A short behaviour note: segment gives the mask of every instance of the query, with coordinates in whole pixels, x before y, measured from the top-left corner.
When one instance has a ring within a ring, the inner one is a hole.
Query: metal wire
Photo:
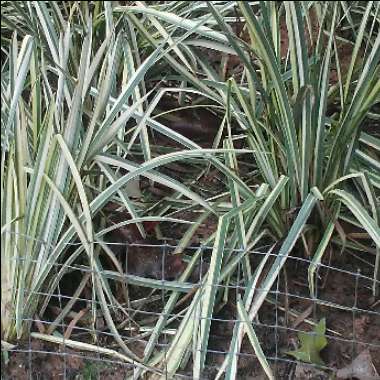
[[[162,315],[164,306],[172,291],[164,288],[169,282],[164,279],[164,267],[167,257],[176,246],[165,241],[158,244],[107,242],[107,246],[122,245],[126,247],[126,254],[133,254],[133,248],[153,248],[162,254],[162,265],[161,288],[149,291],[144,286],[128,285],[133,275],[123,272],[117,281],[109,277],[110,269],[99,272],[79,259],[71,264],[63,262],[50,263],[52,276],[63,275],[55,288],[50,290],[48,285],[42,289],[15,289],[23,294],[24,298],[49,299],[49,306],[44,314],[19,320],[29,327],[28,341],[21,342],[12,348],[1,349],[8,354],[10,364],[19,355],[23,357],[25,369],[29,379],[34,379],[39,372],[38,357],[53,356],[60,359],[60,379],[71,379],[74,372],[77,376],[90,362],[99,379],[103,377],[104,366],[116,366],[126,373],[132,373],[136,365],[111,358],[102,352],[103,347],[119,352],[119,346],[103,315],[96,320],[85,322],[84,316],[75,323],[73,321],[80,311],[86,309],[85,315],[91,315],[91,305],[97,310],[102,310],[101,305],[109,309],[120,337],[128,347],[144,350],[157,322]],[[332,313],[344,313],[351,316],[352,331],[336,331],[327,323],[326,339],[330,342],[351,347],[351,360],[356,355],[359,347],[366,347],[375,351],[380,351],[380,341],[365,341],[356,327],[357,318],[364,316],[380,321],[380,311],[360,305],[360,292],[369,291],[373,279],[360,271],[352,272],[347,269],[320,263],[316,269],[315,287],[316,291],[314,297],[309,297],[307,287],[284,289],[282,280],[279,276],[271,289],[255,288],[256,294],[264,292],[268,293],[267,301],[259,311],[259,319],[252,320],[251,324],[261,340],[266,359],[279,379],[284,378],[300,363],[284,352],[295,349],[290,343],[296,341],[297,335],[305,330],[305,323],[298,326],[289,325],[290,314],[302,314],[303,310],[297,311],[297,304],[312,305],[312,312],[306,324],[313,325],[323,313],[328,316],[328,312],[321,313],[321,308],[327,308]],[[210,319],[212,328],[208,347],[201,347],[200,352],[206,352],[206,362],[203,380],[213,378],[221,366],[215,363],[216,357],[225,357],[237,354],[229,349],[234,326],[247,322],[236,316],[234,311],[220,315],[216,309]],[[73,277],[74,272],[80,279],[87,274],[104,276],[111,285],[113,297],[120,296],[115,284],[124,284],[128,290],[128,299],[120,303],[107,297],[107,303],[83,296],[83,292],[76,298],[65,289],[65,281]],[[166,365],[171,344],[189,306],[184,302],[179,309],[165,314],[169,322],[154,345],[155,350],[162,353],[164,366],[159,369],[162,376],[167,377]],[[40,341],[40,347],[35,346],[35,340],[30,333],[38,331],[45,332],[54,327],[54,335],[63,337],[70,330],[69,339],[81,342],[89,342],[100,349],[96,352],[79,352],[64,343],[55,345]],[[320,288],[318,281],[320,271],[327,269],[329,276],[340,275],[353,293],[348,299],[330,300],[328,292]],[[234,294],[235,300],[247,290],[240,262],[229,281],[212,285],[218,288],[217,294]],[[202,269],[214,247],[201,245],[186,247],[185,254],[190,258],[193,252],[202,249],[199,261],[200,277],[192,284],[196,290],[210,286],[202,280]],[[301,268],[306,273],[311,260],[294,256],[287,256],[287,263]],[[257,364],[257,357],[252,349],[247,350],[245,342],[238,354],[240,362],[246,360]],[[191,362],[180,369],[174,378],[193,379]],[[251,258],[259,259],[266,255],[266,245],[246,253]],[[30,264],[38,264],[38,260],[32,260],[20,254],[12,258],[22,265],[26,260]],[[71,300],[74,314],[57,319]],[[186,347],[184,357],[190,358],[194,353],[194,346]],[[325,365],[317,368],[324,371],[335,371],[336,367]],[[244,252],[242,249],[226,249],[227,253],[236,254]],[[43,241],[20,234],[19,238],[30,239],[46,245]],[[71,367],[75,357],[81,365],[81,369]],[[78,247],[81,243],[68,243],[69,247]],[[181,293],[183,297],[192,293],[190,289]],[[250,369],[252,373],[261,366],[257,365]],[[310,362],[301,364],[313,368]],[[278,253],[271,253],[271,257],[277,257]],[[205,319],[198,315],[199,322]],[[288,310],[289,304],[296,305]],[[216,345],[220,341],[223,347]],[[94,244],[103,243],[95,240]]]

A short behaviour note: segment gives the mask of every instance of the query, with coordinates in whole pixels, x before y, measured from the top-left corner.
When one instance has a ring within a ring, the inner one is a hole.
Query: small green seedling
[[[320,352],[327,344],[327,340],[325,336],[326,326],[326,321],[324,317],[314,328],[312,332],[308,333],[304,332],[299,332],[298,335],[301,345],[299,349],[295,351],[285,352],[288,354],[293,356],[297,359],[304,362],[321,365],[325,364],[320,356]]]

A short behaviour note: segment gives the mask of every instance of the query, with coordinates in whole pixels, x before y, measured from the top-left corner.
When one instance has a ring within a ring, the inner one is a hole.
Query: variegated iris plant
[[[311,295],[315,296],[315,271],[329,247],[354,250],[373,256],[373,292],[377,294],[380,255],[379,200],[380,175],[378,138],[380,87],[379,2],[241,2],[229,1],[207,2],[73,2],[2,2],[2,157],[1,161],[2,291],[2,340],[11,342],[29,332],[30,321],[43,313],[60,280],[78,257],[83,257],[91,270],[83,279],[72,300],[44,335],[33,333],[38,337],[58,342],[61,338],[51,335],[88,282],[93,290],[92,316],[100,311],[124,354],[112,352],[127,361],[137,360],[136,377],[143,371],[165,369],[170,377],[189,360],[188,349],[192,347],[194,379],[199,377],[204,368],[212,316],[219,297],[219,285],[228,285],[240,264],[243,269],[246,291],[242,300],[237,300],[237,311],[243,323],[236,323],[230,350],[220,371],[232,379],[237,375],[237,356],[246,332],[267,375],[274,378],[249,321],[255,317],[291,251],[298,242],[311,260],[308,279]],[[182,250],[198,227],[210,213],[219,216],[218,228],[205,243],[214,246],[208,273],[186,311],[166,354],[155,350],[157,342],[179,297],[190,289],[186,281],[201,252],[196,253],[186,270],[175,284],[161,284],[170,294],[162,314],[149,334],[143,357],[138,357],[119,335],[112,311],[116,306],[128,314],[112,293],[110,279],[122,276],[122,267],[112,252],[101,242],[106,230],[93,222],[95,218],[111,199],[125,206],[144,237],[143,221],[184,222],[169,215],[179,209],[194,209],[201,213],[179,244]],[[209,150],[158,122],[153,115],[162,98],[169,93],[176,97],[181,107],[189,98],[205,102],[223,118]],[[191,186],[162,172],[161,168],[178,160],[202,170],[217,169],[226,180],[221,194],[205,199]],[[172,193],[148,214],[142,204],[131,199],[130,185],[134,179],[143,177],[167,187]],[[274,246],[257,268],[251,268],[246,252],[269,240],[277,243],[277,254],[261,284],[265,291],[255,292],[258,279]],[[181,150],[163,151],[155,146],[151,131],[177,143]],[[115,263],[115,271],[105,272],[99,259],[101,251]],[[251,164],[250,184],[239,173],[241,165]],[[221,59],[220,68],[205,58],[209,52]],[[90,345],[66,340],[74,348],[91,349]],[[341,224],[362,230],[360,234],[349,234]],[[239,69],[231,72],[229,65],[232,58],[239,62]],[[236,255],[229,253],[235,248],[242,250]],[[345,54],[342,45],[348,46],[350,54]],[[81,243],[69,249],[74,240]]]

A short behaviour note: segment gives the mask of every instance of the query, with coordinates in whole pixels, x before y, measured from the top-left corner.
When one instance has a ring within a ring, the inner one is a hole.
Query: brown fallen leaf
[[[363,351],[347,366],[338,370],[336,374],[337,378],[344,379],[356,378],[359,380],[379,380],[380,378],[372,361],[371,355],[368,349]]]
[[[89,310],[90,309],[87,308],[80,310],[71,321],[68,326],[64,335],[65,340],[66,339],[70,339],[71,334],[77,323]]]
[[[37,313],[35,316],[35,321],[34,321],[36,325],[39,332],[40,333],[44,334],[46,330],[44,325],[40,318],[39,317]]]
[[[313,305],[311,305],[308,307],[300,314],[298,316],[294,322],[292,326],[293,329],[296,329],[300,324],[304,322],[304,320],[308,318],[311,314],[313,310]]]
[[[304,364],[305,363],[297,363],[294,375],[294,379],[297,380],[326,380],[329,378],[328,374],[312,366]]]

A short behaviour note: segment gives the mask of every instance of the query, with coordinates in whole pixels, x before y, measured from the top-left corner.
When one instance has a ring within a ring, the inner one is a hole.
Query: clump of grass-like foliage
[[[379,5],[375,2],[258,2],[257,6],[244,2],[119,2],[26,2],[2,2],[2,156],[1,160],[2,306],[2,340],[10,342],[24,338],[34,317],[44,313],[52,293],[72,263],[80,257],[87,262],[92,274],[84,277],[80,286],[91,285],[93,292],[93,317],[99,309],[123,353],[114,353],[125,360],[140,362],[136,372],[165,369],[170,377],[190,358],[184,352],[192,346],[193,376],[199,379],[205,364],[211,320],[218,298],[218,285],[228,285],[239,265],[243,266],[245,293],[242,300],[236,300],[239,317],[249,325],[236,323],[230,349],[220,372],[227,371],[228,378],[236,378],[237,357],[243,337],[247,333],[268,376],[273,376],[250,323],[257,314],[293,247],[299,242],[312,260],[308,278],[311,295],[315,295],[315,271],[331,244],[374,254],[373,293],[377,294],[380,262],[379,191],[380,186],[379,139],[363,127],[380,120],[376,105],[380,99],[380,62]],[[163,310],[147,340],[143,357],[138,357],[119,334],[112,311],[113,307],[124,309],[112,292],[110,271],[105,274],[99,255],[107,255],[115,264],[115,276],[124,274],[113,253],[101,242],[107,230],[94,222],[106,204],[115,200],[126,209],[144,237],[144,221],[185,222],[170,216],[184,208],[197,210],[201,215],[184,236],[180,245],[185,247],[199,224],[210,214],[218,215],[218,228],[205,242],[214,246],[207,275],[193,297],[166,353],[156,351],[155,347],[181,294],[188,289],[186,281],[200,254],[196,252],[186,270],[177,281],[175,291],[170,283],[162,285],[171,291]],[[223,118],[211,148],[206,149],[160,122],[152,115],[166,94],[174,95],[179,107],[205,103]],[[225,179],[223,191],[207,200],[191,186],[162,172],[161,168],[180,160],[200,171],[215,167]],[[171,195],[148,210],[139,202],[130,197],[128,185],[132,180],[144,177],[171,190]],[[281,240],[277,257],[271,264],[260,285],[265,291],[255,293],[255,286],[268,258],[253,270],[245,253],[267,241],[274,244]],[[161,151],[155,144],[152,132],[175,142],[181,149]],[[59,343],[61,338],[52,335],[56,325],[70,310],[64,309],[46,335],[34,335]],[[354,239],[342,227],[342,222],[360,229],[365,233],[365,240]],[[239,168],[249,161],[253,168],[249,183],[239,174]],[[239,61],[239,70],[227,77],[230,56]],[[220,67],[211,64],[204,56],[210,52],[221,59]],[[91,349],[91,345],[65,340],[66,344],[81,349]],[[353,49],[349,59],[341,53],[341,43]],[[280,43],[283,30],[286,35],[285,55]],[[76,240],[82,243],[71,251],[67,244]],[[230,253],[235,247],[242,250],[238,256]],[[239,23],[243,32],[237,35],[235,25]]]

